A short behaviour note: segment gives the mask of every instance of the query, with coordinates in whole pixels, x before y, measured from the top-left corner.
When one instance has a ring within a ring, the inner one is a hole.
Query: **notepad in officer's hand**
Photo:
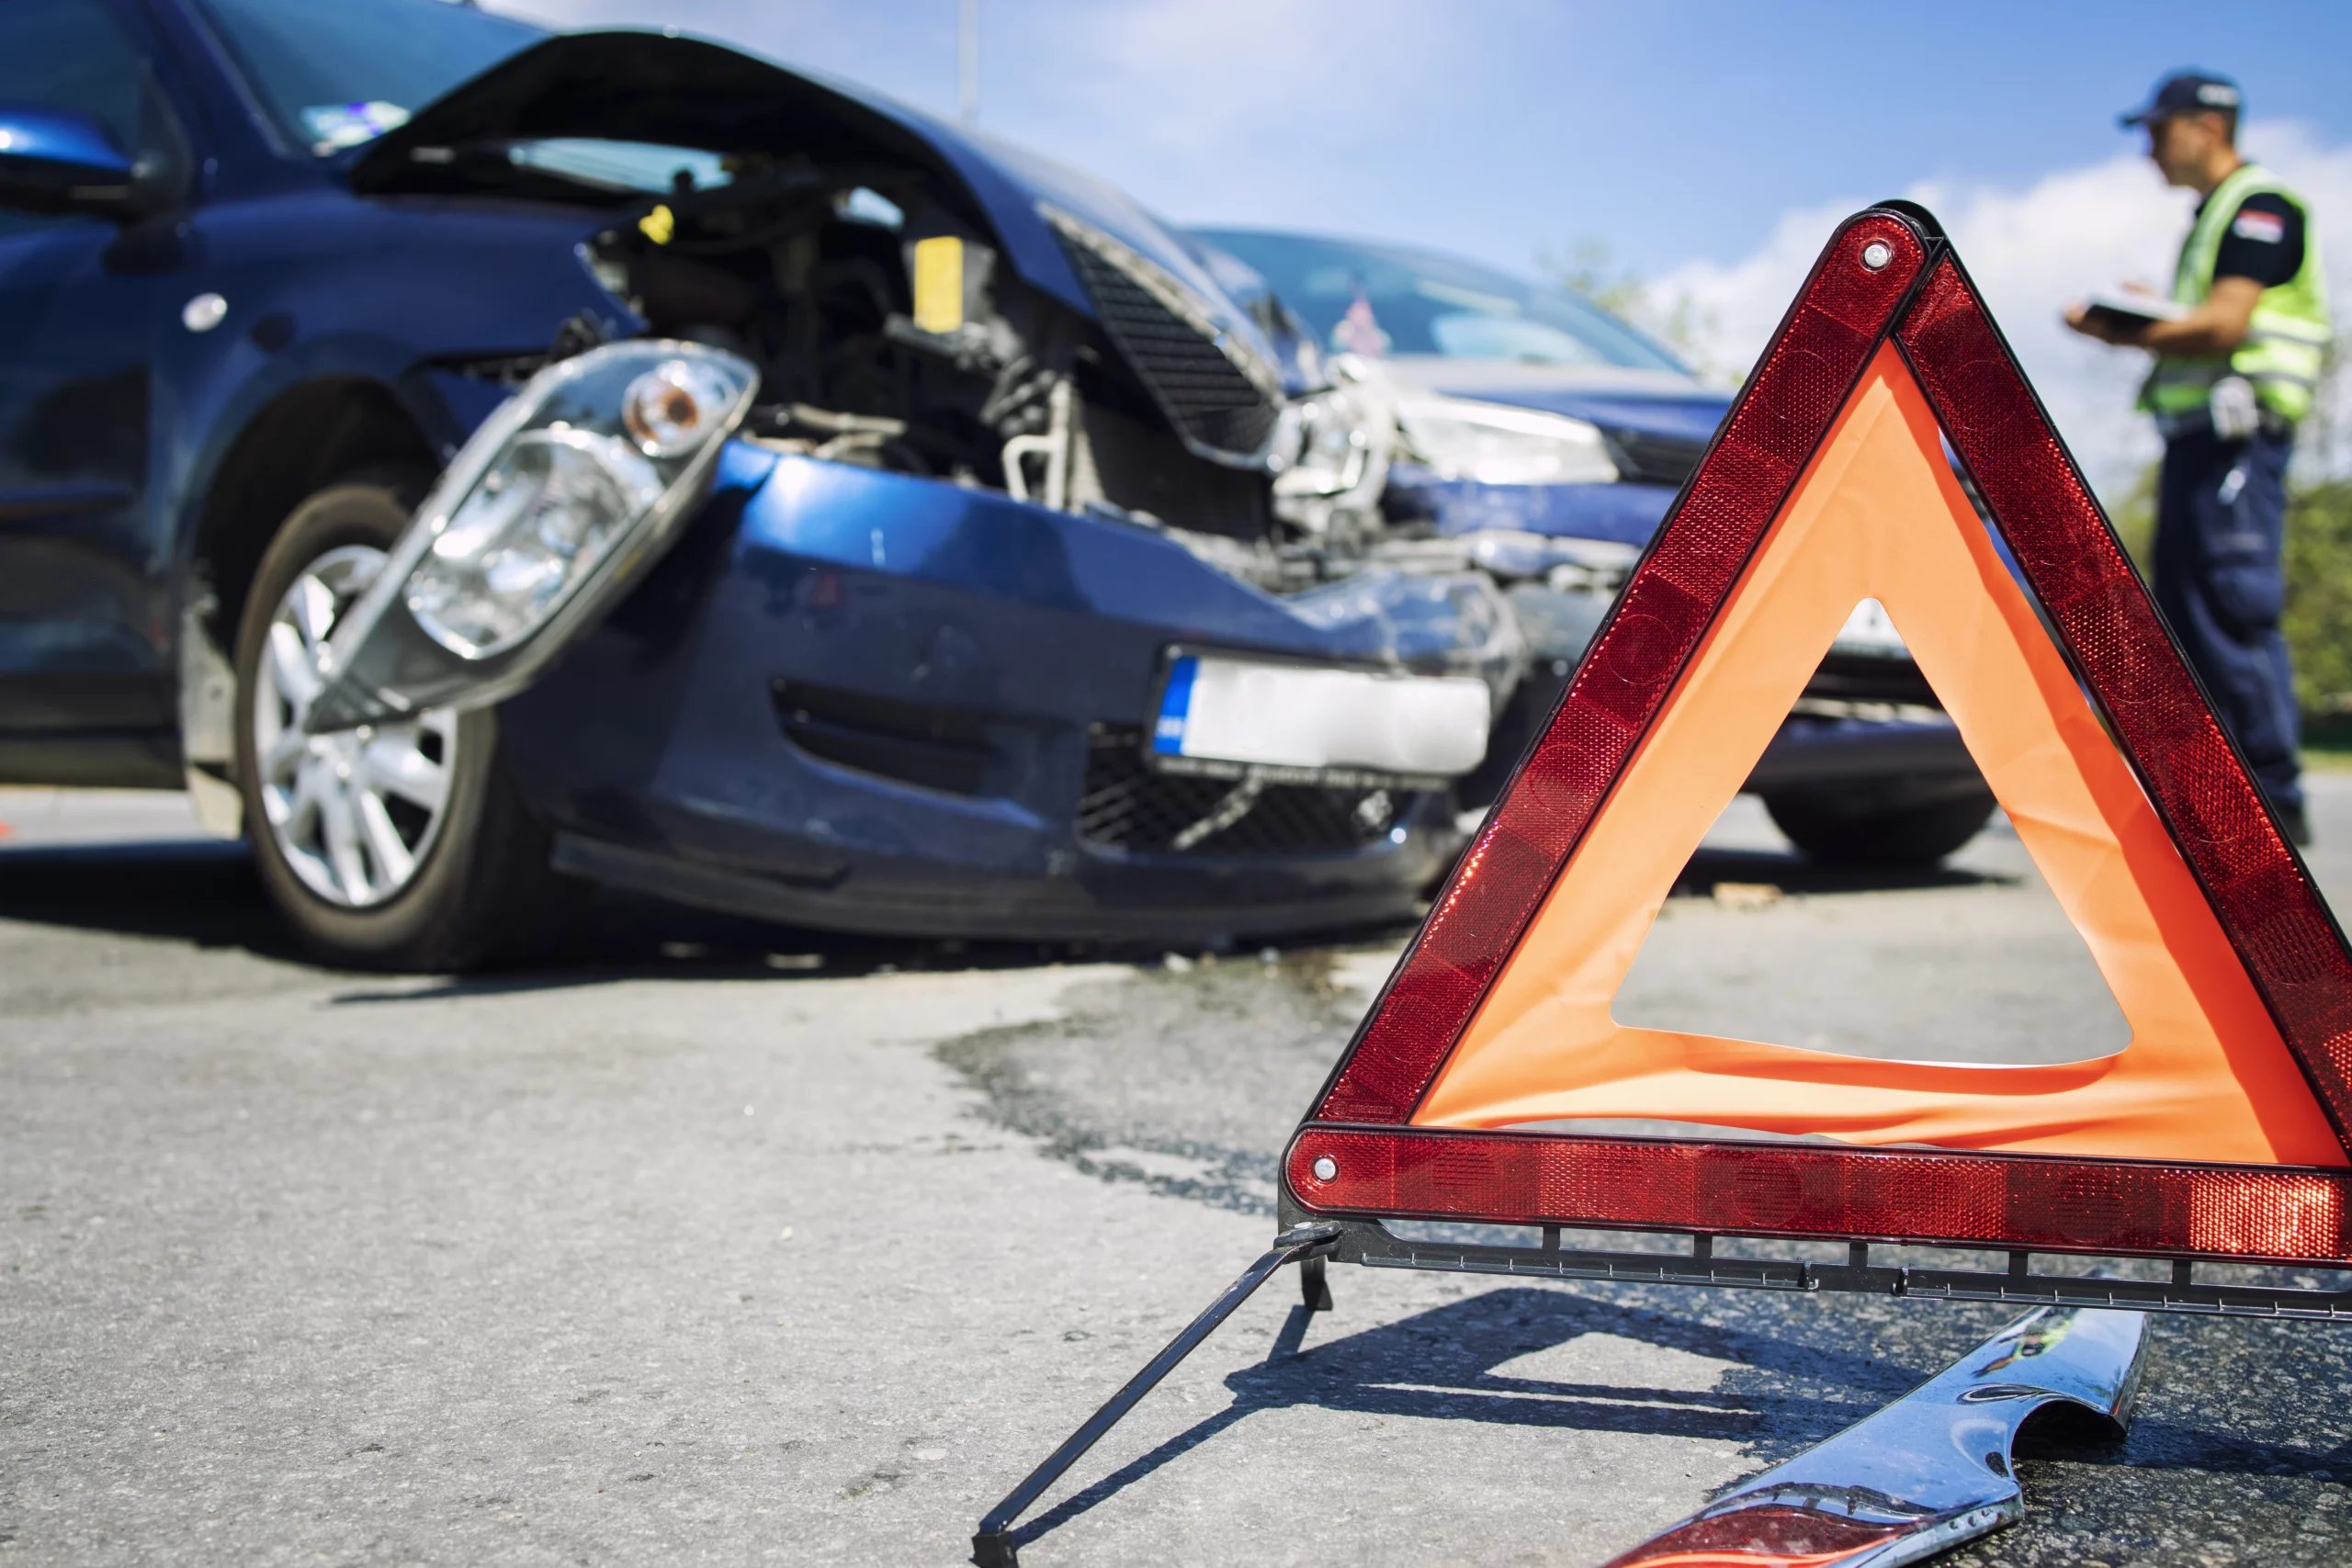
[[[2189,313],[2189,307],[2155,295],[2133,290],[2120,289],[2093,293],[2085,302],[2086,317],[2114,329],[2137,331],[2154,321],[2180,320]]]

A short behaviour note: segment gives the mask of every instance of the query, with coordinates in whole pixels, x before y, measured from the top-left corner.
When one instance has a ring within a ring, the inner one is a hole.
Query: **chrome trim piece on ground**
[[[2056,1404],[2085,1411],[2119,1440],[2127,1429],[2141,1377],[2146,1337],[2144,1315],[2132,1311],[2043,1308],[2025,1316],[1911,1393],[1611,1561],[1609,1568],[1651,1563],[1743,1560],[1874,1568],[1915,1562],[2019,1519],[2024,1505],[2010,1457],[2015,1436],[2028,1416]]]

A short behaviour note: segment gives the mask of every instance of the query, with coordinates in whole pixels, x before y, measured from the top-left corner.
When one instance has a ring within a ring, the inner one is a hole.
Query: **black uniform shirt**
[[[2245,197],[2219,246],[2212,277],[2241,276],[2250,278],[2267,288],[2289,282],[2301,268],[2304,257],[2305,218],[2292,203],[2275,194],[2258,193]]]

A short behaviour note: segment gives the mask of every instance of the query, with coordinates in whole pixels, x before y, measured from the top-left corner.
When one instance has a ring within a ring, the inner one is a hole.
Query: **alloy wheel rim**
[[[427,710],[408,720],[316,735],[304,732],[301,720],[324,684],[322,659],[334,625],[374,579],[387,559],[384,551],[345,545],[311,561],[287,589],[269,623],[255,677],[252,738],[264,816],[279,856],[311,893],[332,905],[358,909],[383,904],[412,884],[442,830],[458,742],[458,715],[447,710]]]

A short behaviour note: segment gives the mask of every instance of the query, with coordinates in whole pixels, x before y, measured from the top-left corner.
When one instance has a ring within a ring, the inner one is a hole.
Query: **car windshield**
[[[679,188],[707,189],[730,183],[733,175],[719,153],[656,144],[581,138],[527,140],[510,143],[505,150],[510,162],[593,186],[619,190],[659,192]]]
[[[405,121],[414,110],[548,35],[538,28],[447,0],[337,0],[330,6],[312,0],[202,0],[254,89],[288,136],[321,157],[366,141]]]
[[[1567,289],[1533,285],[1504,272],[1455,257],[1410,249],[1252,231],[1201,230],[1201,238],[1232,254],[1264,276],[1280,299],[1332,351],[1689,372],[1672,354],[1640,332]]]

